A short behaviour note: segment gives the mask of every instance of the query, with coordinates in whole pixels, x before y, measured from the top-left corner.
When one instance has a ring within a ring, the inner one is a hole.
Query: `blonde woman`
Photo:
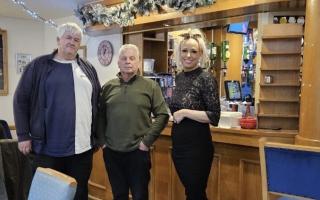
[[[175,53],[178,65],[183,70],[176,76],[176,86],[174,90],[172,100],[169,105],[174,121],[172,129],[172,136],[173,148],[172,155],[175,167],[179,177],[185,188],[185,193],[188,200],[206,200],[206,190],[207,182],[213,159],[214,149],[210,131],[209,124],[217,125],[220,117],[220,107],[218,91],[216,80],[208,73],[201,68],[207,60],[206,45],[203,34],[197,29],[193,29],[187,31],[181,35],[181,39]]]

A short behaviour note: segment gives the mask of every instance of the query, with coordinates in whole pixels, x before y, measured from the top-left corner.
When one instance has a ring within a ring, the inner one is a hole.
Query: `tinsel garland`
[[[56,23],[52,20],[51,19],[47,19],[43,17],[32,9],[27,6],[25,2],[26,1],[18,0],[12,0],[13,3],[22,7],[24,11],[34,19],[44,22],[45,24],[49,24],[51,27],[55,28],[57,27]]]
[[[113,24],[117,24],[121,27],[132,25],[134,24],[134,19],[138,16],[136,15],[144,16],[148,15],[152,12],[156,12],[161,13],[165,10],[164,7],[166,6],[175,10],[183,12],[187,10],[193,10],[194,8],[211,5],[217,0],[125,0],[124,3],[111,7],[107,7],[101,4],[89,4],[75,10],[75,15],[82,21],[84,26],[89,26],[97,24],[104,24],[105,26],[109,26]]]

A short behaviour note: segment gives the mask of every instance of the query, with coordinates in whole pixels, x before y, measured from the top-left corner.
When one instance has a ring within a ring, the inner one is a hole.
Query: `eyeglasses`
[[[189,38],[196,39],[200,38],[203,36],[200,34],[194,34],[188,33],[185,33],[178,35],[182,37],[185,39],[191,39]]]

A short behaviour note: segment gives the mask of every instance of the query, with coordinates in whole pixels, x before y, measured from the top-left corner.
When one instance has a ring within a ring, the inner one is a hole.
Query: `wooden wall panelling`
[[[112,194],[111,187],[109,183],[103,159],[103,154],[102,150],[98,150],[100,151],[95,152],[93,158],[93,170],[92,170],[88,186],[89,192],[89,199],[94,200],[99,200],[99,199],[103,200],[108,199],[112,199]]]
[[[229,41],[229,45],[230,57],[227,63],[226,64],[227,68],[227,72],[225,77],[225,80],[236,80],[241,81],[241,73],[242,63],[243,39],[243,35],[238,34],[226,33],[225,40]]]
[[[221,155],[215,153],[213,162],[211,168],[210,176],[209,176],[207,188],[206,192],[207,192],[208,199],[216,200],[220,200],[220,175],[221,159]]]
[[[215,153],[207,187],[207,195],[210,200],[262,200],[260,166],[258,144],[258,139],[262,137],[275,138],[279,138],[285,141],[289,141],[293,142],[295,134],[291,132],[277,131],[239,130],[212,128],[215,148]],[[170,126],[167,126],[152,148],[150,153],[152,162],[151,179],[149,187],[150,200],[185,200],[184,188],[180,181],[171,158],[171,147]],[[89,184],[89,192],[91,200],[112,200],[112,195],[111,189],[105,169],[101,150],[94,154],[93,168]],[[227,137],[233,134],[233,137]]]
[[[241,199],[250,200],[257,200],[262,199],[261,187],[248,187],[246,182],[258,185],[261,181],[260,174],[259,156],[259,152],[257,148],[251,147],[246,147],[238,145],[232,145],[219,143],[215,143],[216,150],[216,154],[221,155],[220,162],[219,186],[220,188],[219,195],[218,199],[225,200]]]
[[[149,199],[155,199],[155,181],[156,171],[155,173],[156,169],[156,166],[152,166],[151,164],[150,177],[151,175],[150,179],[149,188],[148,187],[149,193]],[[149,150],[150,152],[150,157],[151,163],[155,163],[155,147],[153,146],[151,146]]]
[[[261,180],[260,176],[257,176],[257,174],[260,174],[260,165],[259,161],[255,160],[240,159],[240,177],[239,184],[240,190],[239,188],[240,193],[239,196],[241,200],[251,200],[261,199]]]
[[[180,200],[186,199],[185,192],[184,188],[181,182],[175,169],[175,167],[173,163],[172,163],[171,167],[170,165],[172,172],[172,178],[171,176],[172,183],[171,194],[172,194],[171,198],[168,199],[172,200]]]
[[[164,138],[157,140],[156,143],[155,142],[152,155],[153,160],[152,167],[153,177],[150,184],[153,188],[152,187],[153,194],[151,199],[158,200],[169,199],[167,198],[171,196],[171,184],[172,171],[170,166],[172,165],[171,154],[171,143],[170,138]]]
[[[302,117],[301,117],[299,122],[300,128],[299,133],[296,138],[295,143],[297,144],[309,146],[320,146],[320,128],[319,124],[320,118],[319,93],[320,87],[320,81],[319,77],[320,71],[320,61],[319,57],[320,41],[319,33],[320,25],[319,21],[320,17],[320,13],[319,11],[320,5],[320,1],[306,0],[306,13],[304,45],[303,65],[302,69],[301,106],[300,112]]]

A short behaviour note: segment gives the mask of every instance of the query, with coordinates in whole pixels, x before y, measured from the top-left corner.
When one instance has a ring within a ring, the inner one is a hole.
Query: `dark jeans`
[[[120,152],[114,151],[107,147],[104,150],[104,158],[105,164],[109,179],[112,189],[114,200],[128,200],[129,190],[130,189],[133,199],[134,200],[148,200],[148,185],[150,178],[150,173],[149,171],[151,167],[150,154],[146,151],[137,150],[130,152]]]
[[[93,150],[88,151],[83,153],[65,157],[55,157],[43,155],[35,155],[33,163],[33,169],[35,173],[37,167],[51,168],[61,172],[70,176],[76,179],[77,183],[77,189],[74,200],[88,200],[88,181],[92,170],[92,166]]]

